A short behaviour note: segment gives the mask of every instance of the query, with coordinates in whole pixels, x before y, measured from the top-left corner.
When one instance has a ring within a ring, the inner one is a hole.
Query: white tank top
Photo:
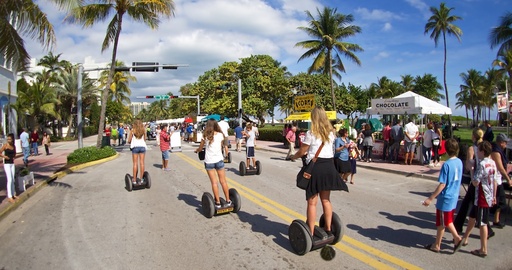
[[[137,136],[133,135],[130,146],[130,148],[138,147],[142,147],[147,148],[146,141],[145,143],[144,134],[141,138],[137,138],[135,137]]]

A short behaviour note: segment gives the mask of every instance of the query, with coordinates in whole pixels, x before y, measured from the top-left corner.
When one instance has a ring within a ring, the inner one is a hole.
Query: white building
[[[9,133],[14,133],[16,139],[17,137],[17,116],[15,111],[11,109],[11,113],[7,114],[8,105],[16,103],[17,95],[16,72],[13,70],[12,63],[5,61],[4,54],[0,53],[0,120],[0,135],[6,136]],[[7,115],[10,117],[7,120]]]
[[[129,106],[131,113],[132,111],[133,116],[137,116],[143,109],[149,109],[151,103],[147,102],[131,102]]]

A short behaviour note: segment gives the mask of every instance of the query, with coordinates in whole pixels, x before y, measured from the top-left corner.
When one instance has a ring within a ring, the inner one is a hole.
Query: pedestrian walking
[[[229,195],[229,188],[225,176],[224,159],[222,151],[224,135],[216,120],[210,118],[207,122],[199,147],[194,151],[197,153],[205,149],[205,155],[204,164],[211,184],[215,202],[215,208],[221,208],[222,206],[220,200],[218,186],[218,182],[220,182],[225,197],[226,203],[223,207],[228,207],[232,205]]]
[[[501,221],[501,212],[507,210],[506,198],[503,183],[505,181],[511,184],[511,180],[508,174],[507,168],[508,160],[505,152],[509,138],[505,134],[501,133],[496,137],[495,143],[492,143],[492,148],[491,159],[495,162],[498,172],[496,180],[497,185],[496,194],[496,204],[492,206],[491,210],[494,214],[494,219],[493,226],[502,229],[505,225]]]
[[[241,151],[241,146],[243,138],[243,129],[238,123],[234,130],[236,142],[236,151],[239,152]]]
[[[423,165],[426,165],[430,167],[433,167],[432,159],[432,155],[433,139],[435,133],[433,128],[433,124],[432,123],[428,123],[427,125],[427,129],[424,133],[422,137],[423,142],[422,145]]]
[[[343,190],[348,191],[348,187],[337,172],[333,162],[334,152],[332,147],[336,136],[332,133],[333,127],[327,117],[325,110],[319,107],[315,107],[311,112],[311,129],[306,133],[306,137],[300,148],[291,158],[294,159],[300,158],[307,153],[307,162],[309,163],[314,158],[318,151],[317,159],[315,163],[311,174],[311,178],[306,189],[307,211],[307,224],[311,235],[314,231],[316,219],[316,208],[319,196],[323,208],[324,216],[324,229],[327,234],[331,236],[332,210],[332,206],[330,200],[330,194],[332,190]]]
[[[122,123],[121,125],[120,123],[118,130],[119,145],[120,145],[124,146],[125,144],[125,130]]]
[[[463,239],[457,232],[453,223],[453,216],[456,208],[459,195],[460,184],[462,176],[463,166],[462,161],[457,156],[459,150],[459,146],[457,140],[450,138],[452,139],[447,140],[445,147],[449,158],[442,166],[438,179],[439,184],[435,190],[423,203],[424,206],[429,206],[432,200],[437,198],[436,207],[436,223],[437,231],[435,243],[426,245],[425,248],[431,251],[438,253],[440,252],[441,243],[446,228],[452,234],[454,246],[453,251],[454,253],[460,249]]]
[[[128,137],[128,143],[130,144],[130,148],[132,152],[132,159],[133,167],[132,165],[133,173],[133,183],[135,184],[140,183],[141,179],[143,179],[143,175],[145,170],[145,155],[147,147],[146,142],[146,131],[143,125],[141,120],[137,119],[132,125],[132,128],[129,136]],[[139,172],[140,178],[137,178],[137,172]]]
[[[34,156],[38,156],[39,155],[38,150],[39,135],[36,128],[35,128],[31,134],[30,138],[31,142],[32,152]]]
[[[42,142],[43,146],[44,144],[45,150],[46,155],[50,155],[49,148],[51,144],[51,138],[49,134],[45,131],[44,133],[43,131]]]
[[[363,140],[364,158],[366,162],[372,162],[372,154],[374,142],[374,137],[371,125],[370,123],[369,123],[365,125],[365,129],[362,132],[363,136]]]
[[[294,124],[291,129],[288,132],[285,138],[288,142],[288,146],[289,150],[286,157],[286,160],[290,160],[293,162],[295,162],[295,160],[291,160],[290,158],[295,154],[295,150],[296,134],[297,127]]]
[[[4,162],[4,170],[6,175],[7,185],[6,190],[7,188],[7,199],[10,203],[14,203],[17,198],[14,185],[15,177],[15,169],[14,160],[16,156],[16,150],[14,142],[14,134],[11,133],[7,135],[7,140],[5,144],[0,148],[0,152]]]
[[[28,166],[29,160],[28,162],[28,158],[30,155],[30,138],[29,140],[30,135],[28,133],[26,128],[22,128],[22,132],[20,135],[20,140],[23,153],[23,161],[25,166]]]
[[[471,254],[481,257],[486,257],[488,253],[487,245],[489,214],[489,208],[496,203],[496,189],[497,191],[496,175],[498,172],[495,161],[490,158],[492,151],[492,146],[488,141],[484,141],[478,145],[478,155],[481,160],[477,167],[476,173],[473,178],[471,183],[476,187],[474,204],[469,216],[468,226],[461,242],[462,242],[464,246],[468,244],[468,238],[477,223],[480,229],[480,249],[471,251]]]
[[[441,146],[443,137],[442,131],[438,123],[435,123],[434,126],[433,131],[434,129],[434,134],[432,134],[432,140],[433,154],[433,158],[432,162],[434,167],[438,167],[440,164],[440,159],[439,150]]]
[[[167,131],[169,125],[165,124],[164,124],[160,133],[160,148],[162,155],[162,170],[166,171],[170,171],[172,169],[168,168],[168,164],[170,157],[169,148],[170,150],[170,136]]]
[[[114,125],[111,130],[111,141],[113,141],[112,145],[114,146],[117,144],[118,136],[119,138],[118,134],[118,130]],[[121,140],[119,143],[120,146],[121,142]]]

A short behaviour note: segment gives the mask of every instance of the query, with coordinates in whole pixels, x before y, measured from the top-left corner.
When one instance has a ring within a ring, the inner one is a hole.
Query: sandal
[[[463,244],[463,240],[465,239],[461,238],[461,239],[455,246],[454,244],[453,253],[455,253],[460,249]]]
[[[476,250],[471,251],[471,255],[472,254],[479,257],[484,258],[488,255],[485,253],[483,253],[478,249]]]
[[[435,253],[439,253],[441,251],[439,250],[438,250],[431,248],[435,245],[433,244],[427,244],[429,245],[425,245],[424,248],[429,250]]]

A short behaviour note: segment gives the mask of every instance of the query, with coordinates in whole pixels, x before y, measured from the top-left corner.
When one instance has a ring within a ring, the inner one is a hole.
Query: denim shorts
[[[207,170],[211,170],[215,169],[218,170],[223,169],[225,165],[223,160],[220,161],[216,163],[205,163],[205,169]]]
[[[170,155],[168,150],[164,150],[166,151],[162,151],[162,159],[165,160],[169,160]]]
[[[146,148],[144,147],[136,147],[132,148],[132,154],[137,154],[144,153],[146,152]]]

